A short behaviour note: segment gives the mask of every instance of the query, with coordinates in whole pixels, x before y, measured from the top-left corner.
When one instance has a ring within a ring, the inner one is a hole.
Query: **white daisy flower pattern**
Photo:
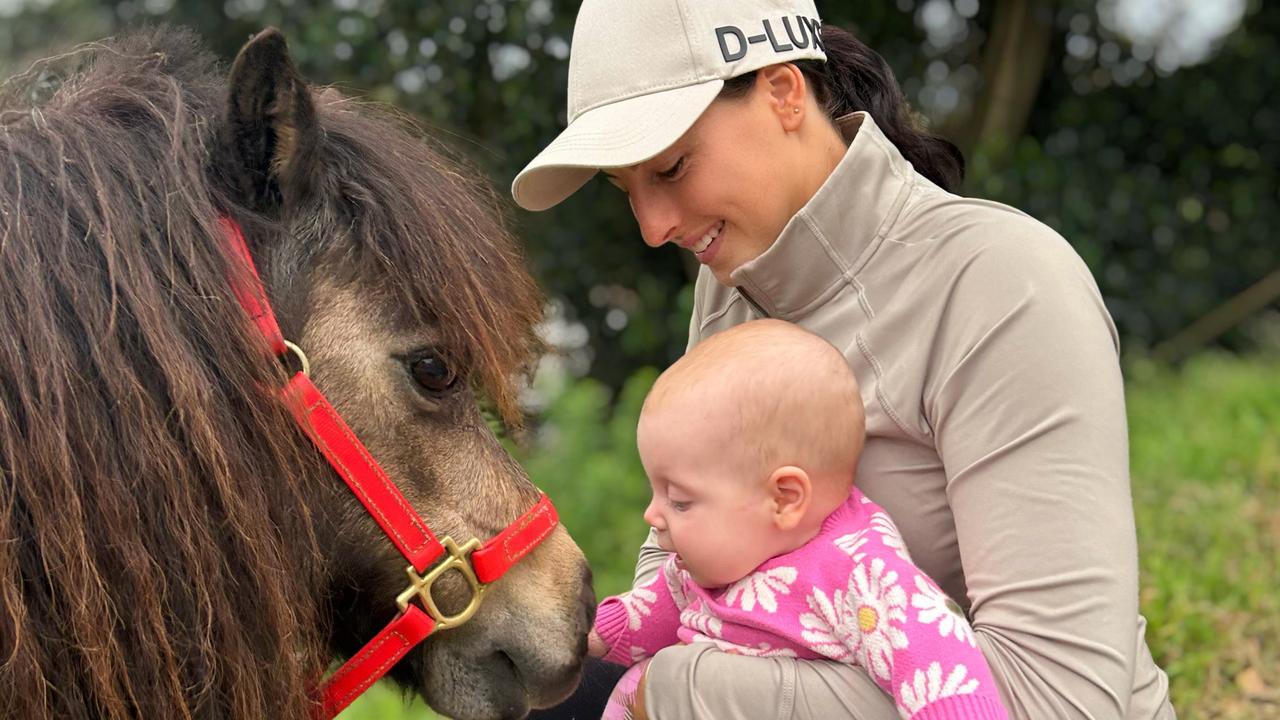
[[[765,571],[753,573],[729,586],[723,596],[723,602],[731,606],[737,605],[743,611],[750,612],[758,605],[766,612],[774,614],[777,610],[777,594],[786,595],[790,594],[790,585],[796,581],[798,573],[795,567],[779,566]]]
[[[904,561],[910,563],[912,562],[908,551],[899,531],[887,513],[882,510],[872,514],[870,521],[871,528],[879,534],[884,545],[892,550]]]
[[[680,624],[684,627],[693,629],[701,636],[711,639],[718,639],[722,637],[723,621],[713,615],[691,607],[682,611],[680,618]]]
[[[856,610],[849,607],[843,591],[835,590],[829,599],[822,589],[815,587],[805,600],[812,611],[803,613],[798,617],[802,628],[802,640],[815,652],[837,661],[851,662],[860,647],[862,638],[858,630]]]
[[[908,638],[899,625],[907,622],[906,607],[908,602],[905,590],[897,583],[898,577],[896,571],[886,569],[884,561],[876,557],[869,566],[861,564],[857,565],[850,577],[846,601],[850,606],[849,611],[856,619],[855,629],[862,639],[858,657],[864,667],[876,677],[889,681],[891,676],[894,651],[908,647]]]
[[[652,606],[657,599],[657,593],[646,585],[632,589],[630,593],[620,596],[619,599],[626,611],[628,620],[628,628],[633,632],[639,629],[644,618],[650,615],[652,611]]]
[[[912,594],[911,606],[917,610],[916,620],[927,625],[936,625],[940,637],[954,636],[958,640],[965,642],[971,647],[976,647],[975,635],[960,606],[939,588],[922,576],[917,575],[914,583],[918,592]]]
[[[914,715],[927,705],[943,698],[971,694],[977,690],[979,683],[975,678],[967,678],[968,670],[964,664],[956,664],[944,680],[940,662],[933,661],[924,672],[917,668],[909,683],[904,681],[899,688],[900,705]]]
[[[844,535],[835,539],[834,544],[840,549],[852,558],[855,563],[861,563],[867,554],[864,552],[859,552],[866,544],[870,540],[867,536],[868,529],[865,528],[854,533]]]
[[[663,574],[668,588],[677,607],[686,607],[690,602],[690,598],[684,583],[688,577],[687,573],[681,571],[675,562],[669,562],[663,565]]]

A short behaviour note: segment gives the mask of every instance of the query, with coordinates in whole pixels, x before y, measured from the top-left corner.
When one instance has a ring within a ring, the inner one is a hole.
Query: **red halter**
[[[340,712],[381,677],[412,648],[434,631],[461,625],[477,611],[486,588],[546,538],[559,523],[557,512],[545,494],[534,507],[485,544],[474,538],[460,546],[448,537],[438,540],[334,408],[310,380],[308,362],[301,349],[283,338],[238,224],[228,218],[221,219],[232,257],[243,261],[249,272],[242,275],[249,286],[233,280],[234,293],[278,358],[295,353],[303,367],[285,386],[283,396],[301,426],[408,562],[409,586],[395,599],[402,612],[320,686],[321,704],[317,716],[326,720]],[[436,606],[430,590],[435,581],[449,569],[461,572],[473,593],[466,609],[454,615],[444,615]]]

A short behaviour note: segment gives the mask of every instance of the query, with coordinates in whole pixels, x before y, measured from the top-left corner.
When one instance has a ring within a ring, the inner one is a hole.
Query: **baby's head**
[[[696,582],[705,587],[718,587],[740,579],[769,558],[801,546],[817,533],[823,519],[848,498],[864,436],[863,409],[855,378],[842,355],[825,340],[794,325],[776,320],[759,320],[738,325],[701,342],[660,376],[645,401],[637,433],[639,452],[654,491],[645,515],[665,549],[677,552]]]

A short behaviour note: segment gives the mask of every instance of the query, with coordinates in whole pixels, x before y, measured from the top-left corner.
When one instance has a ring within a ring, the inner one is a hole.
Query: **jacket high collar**
[[[762,254],[731,272],[731,280],[748,300],[769,317],[794,320],[820,304],[842,282],[850,282],[896,220],[917,178],[909,164],[866,112],[855,112],[834,121],[849,145],[845,155],[811,199],[789,221],[774,244]]]

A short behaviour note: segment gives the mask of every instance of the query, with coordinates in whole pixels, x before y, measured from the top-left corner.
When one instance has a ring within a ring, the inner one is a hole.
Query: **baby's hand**
[[[597,658],[603,657],[609,652],[609,648],[593,628],[588,635],[588,655]]]

